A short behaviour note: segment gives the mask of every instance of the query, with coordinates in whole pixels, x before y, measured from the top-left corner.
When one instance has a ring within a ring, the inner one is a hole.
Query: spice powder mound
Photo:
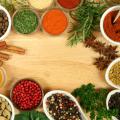
[[[53,9],[49,11],[43,16],[42,25],[45,31],[50,34],[54,35],[58,35],[64,32],[68,25],[68,20],[65,14],[64,15],[64,11],[63,13],[60,9]]]
[[[108,13],[105,18],[104,21],[104,30],[108,37],[112,39],[114,41],[120,42],[120,17],[117,19],[115,23],[114,24],[114,20],[118,12],[119,11],[113,11],[109,13]]]
[[[110,71],[109,74],[109,78],[114,84],[119,85],[120,85],[120,62],[119,62],[114,65],[113,66]]]
[[[73,9],[77,7],[81,2],[81,0],[57,0],[59,4],[63,7],[67,9]]]

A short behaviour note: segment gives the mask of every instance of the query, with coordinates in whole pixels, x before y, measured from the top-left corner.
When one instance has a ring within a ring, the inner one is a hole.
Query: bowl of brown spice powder
[[[111,63],[107,69],[105,74],[105,78],[108,84],[115,88],[120,89],[120,58],[115,59],[112,63]]]

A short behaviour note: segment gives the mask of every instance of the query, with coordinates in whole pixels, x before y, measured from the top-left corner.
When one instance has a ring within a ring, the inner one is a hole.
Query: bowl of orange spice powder
[[[120,5],[116,5],[118,6],[114,6],[106,10],[102,17],[100,22],[100,26],[101,32],[105,39],[109,41],[111,43],[116,45],[120,45],[120,16],[114,23],[115,18],[117,15],[120,9]]]
[[[54,36],[62,34],[67,28],[68,26],[68,19],[66,15],[61,9],[57,8],[52,8],[54,9],[51,9],[44,13],[43,17],[42,15],[42,20],[41,24],[43,29],[44,29],[44,31],[52,35],[56,35]]]

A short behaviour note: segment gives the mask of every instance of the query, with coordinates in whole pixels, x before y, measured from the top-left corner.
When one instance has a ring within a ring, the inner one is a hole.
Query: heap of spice
[[[55,120],[82,120],[81,116],[81,112],[80,114],[78,107],[74,101],[72,100],[71,99],[71,98],[61,93],[58,93],[54,94],[47,98],[47,99],[46,103],[48,108],[47,108],[49,113],[54,119]]]
[[[0,10],[0,37],[2,37],[6,32],[9,24],[7,15],[6,14],[4,11]]]
[[[56,9],[52,9],[47,12],[46,13],[43,17],[42,24],[43,27],[46,32],[53,35],[58,35],[64,32],[68,25],[68,20],[66,16],[62,10],[55,8]]]
[[[29,34],[33,32],[38,28],[39,22],[38,18],[35,12],[29,9],[20,9],[22,10],[17,11],[14,16],[13,19],[13,25],[15,30],[20,33],[25,34]]]
[[[43,95],[42,90],[38,83],[36,83],[36,82],[29,79],[24,79],[22,80],[15,85],[11,93],[11,98],[16,107],[17,107],[22,110],[31,110],[35,108],[39,105],[41,104]]]
[[[115,84],[120,86],[120,62],[116,62],[118,63],[114,64],[110,70],[109,75],[109,79]]]
[[[82,0],[57,0],[58,4],[62,7],[68,9],[73,9],[80,5],[81,1]]]
[[[28,1],[33,8],[41,10],[45,9],[51,6],[53,2],[53,0],[28,0]]]
[[[120,93],[118,92],[116,92],[116,93],[112,95],[108,103],[109,109],[112,109],[110,110],[114,109],[118,109],[119,113],[119,115],[115,117],[119,118],[117,119],[120,120]]]
[[[116,21],[115,23],[114,20],[118,12],[119,11],[113,11],[109,13],[108,13],[105,18],[104,21],[104,30],[108,37],[114,41],[120,42],[120,16]]]
[[[12,109],[10,105],[7,100],[2,97],[0,97],[0,120],[11,120],[12,113]]]

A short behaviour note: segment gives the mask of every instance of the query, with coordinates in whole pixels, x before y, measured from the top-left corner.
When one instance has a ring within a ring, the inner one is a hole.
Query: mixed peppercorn
[[[47,98],[47,102],[46,102],[49,114],[55,119],[53,120],[82,120],[81,117],[81,113],[79,111],[78,107],[74,101],[73,100],[72,101],[70,97],[63,94],[56,93],[58,94],[54,94]]]
[[[19,109],[24,110],[30,110],[35,108],[40,104],[42,100],[42,95],[43,97],[41,87],[34,81],[25,79],[23,80],[22,80],[16,84],[12,91],[12,100],[13,102]]]
[[[2,37],[5,33],[7,30],[9,22],[8,24],[8,18],[5,12],[1,10],[0,11],[0,37]]]

